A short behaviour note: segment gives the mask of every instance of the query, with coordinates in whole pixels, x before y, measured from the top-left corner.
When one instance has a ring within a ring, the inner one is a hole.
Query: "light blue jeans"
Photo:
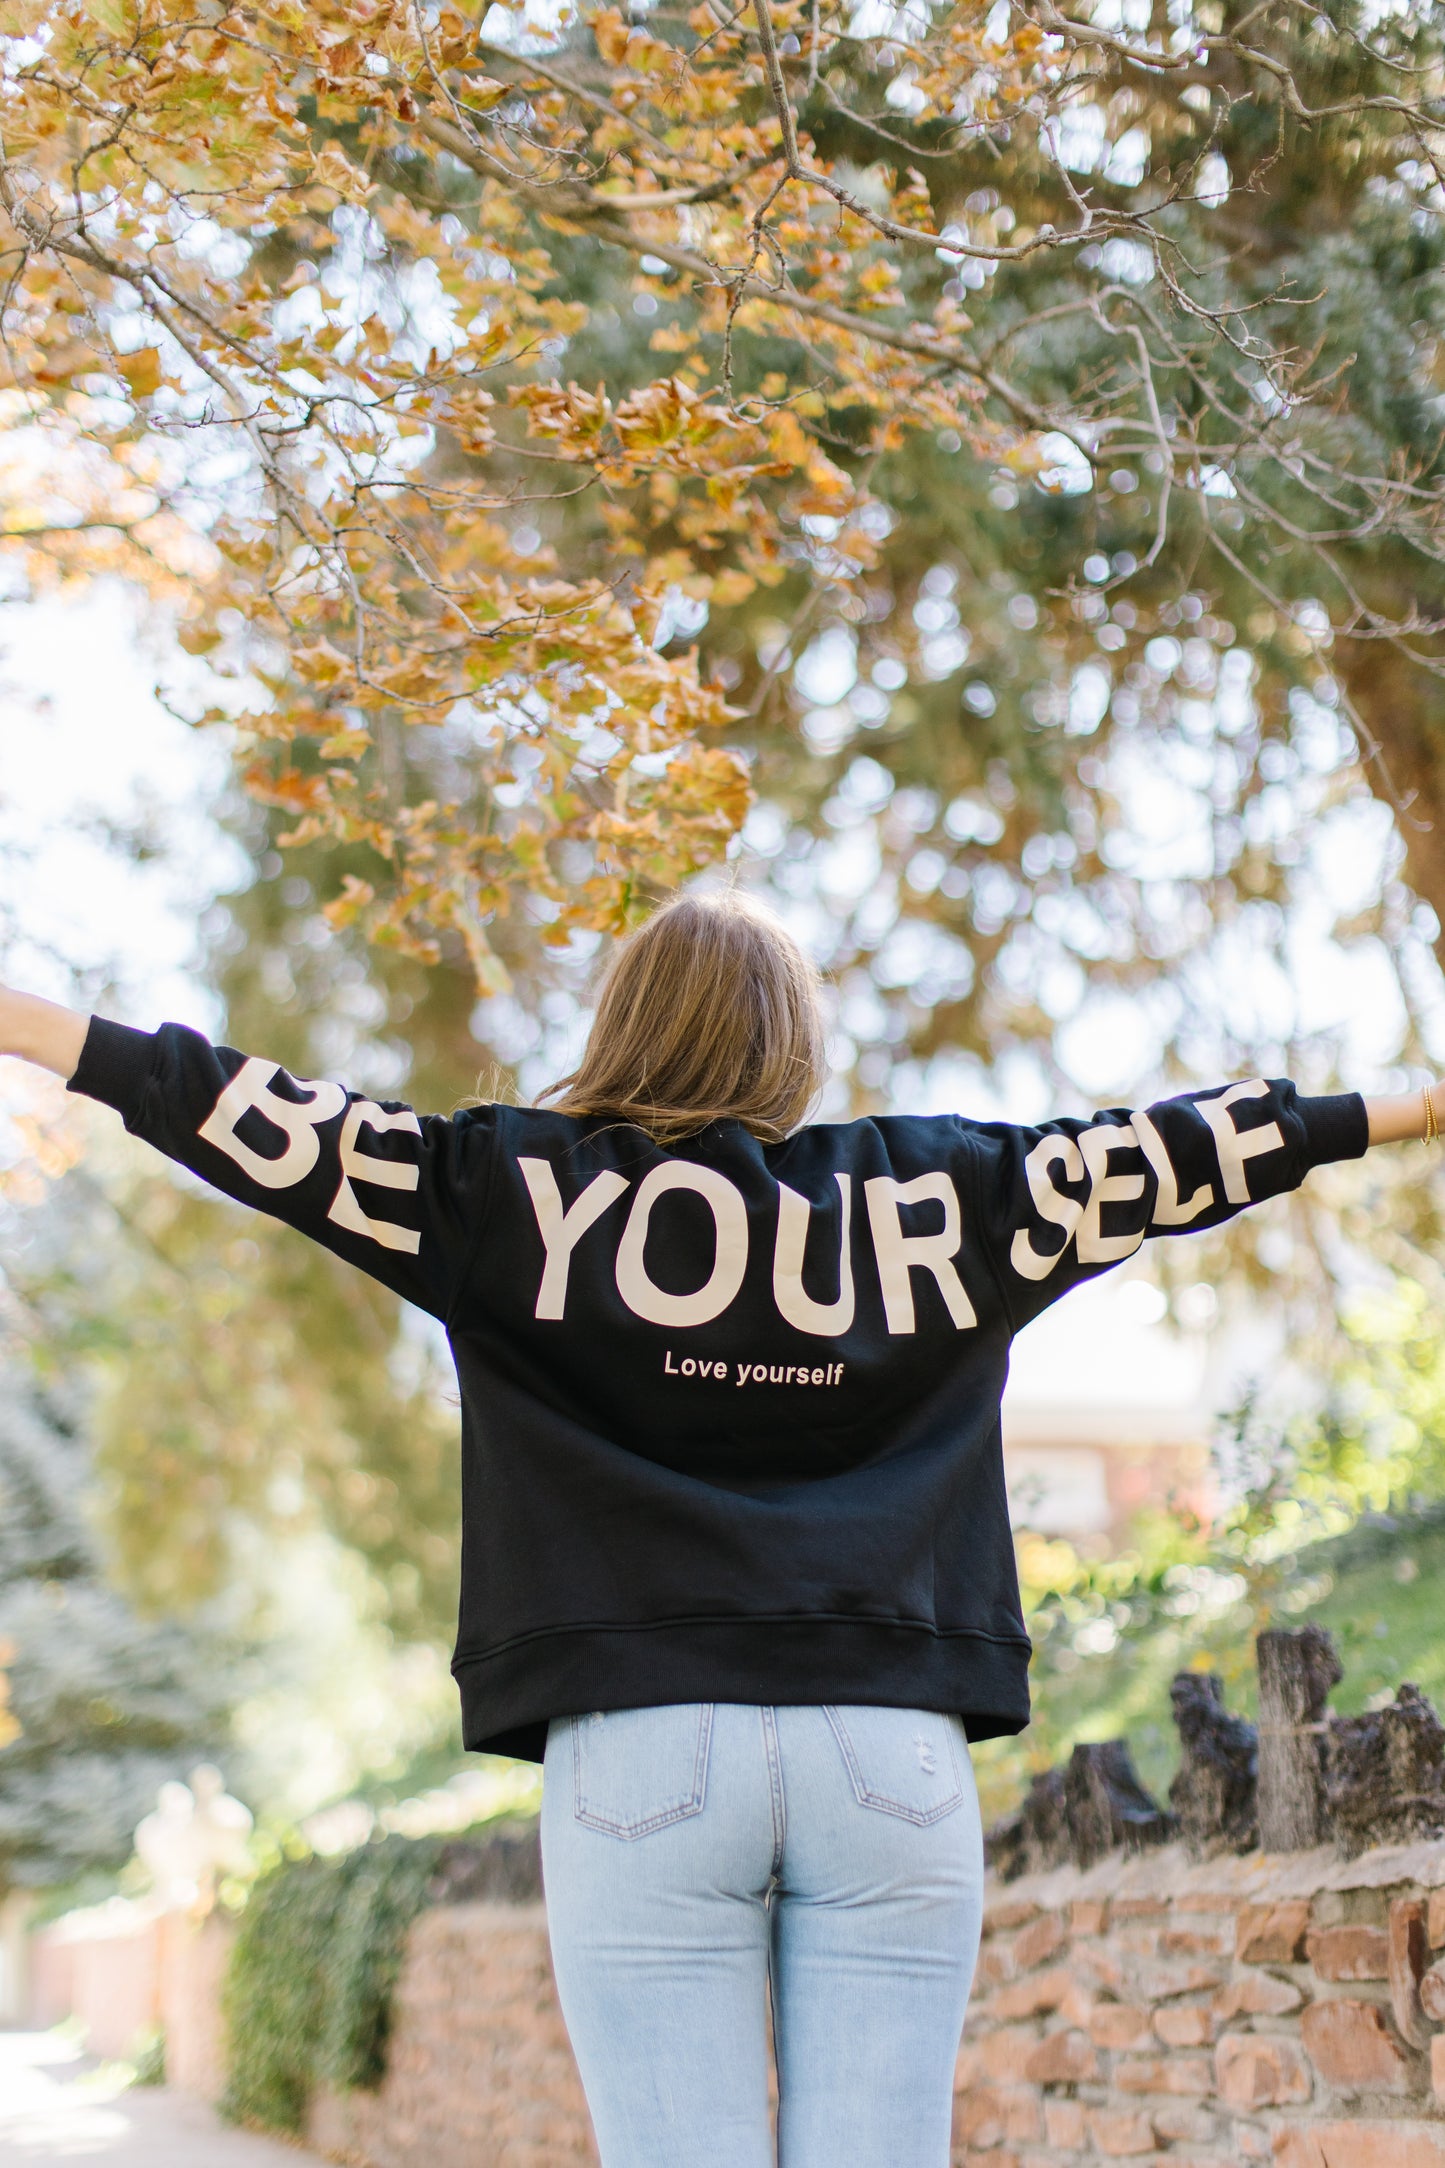
[[[560,1998],[605,2168],[793,2168],[948,2168],[954,2069],[979,1941],[983,1871],[980,1820],[966,1738],[958,1717],[889,1707],[668,1705],[553,1719],[546,1747],[541,1839],[551,1947]],[[769,2116],[766,2001],[769,1988],[779,2091],[776,2155]]]

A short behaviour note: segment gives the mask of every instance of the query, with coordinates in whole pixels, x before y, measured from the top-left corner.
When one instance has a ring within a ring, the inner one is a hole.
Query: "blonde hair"
[[[595,1018],[580,1065],[541,1096],[569,1114],[609,1116],[638,1125],[662,1145],[674,1142],[720,1119],[734,1118],[765,1142],[780,1141],[800,1123],[823,1080],[826,1057],[816,969],[774,914],[742,893],[724,891],[677,895],[620,946],[603,981]]]

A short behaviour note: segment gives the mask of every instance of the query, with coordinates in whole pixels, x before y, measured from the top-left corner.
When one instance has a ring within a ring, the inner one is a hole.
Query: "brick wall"
[[[69,2015],[82,2023],[91,2052],[108,2057],[123,2056],[145,2029],[159,2021],[163,1920],[157,1911],[116,1897],[104,1904],[66,1914],[35,1933],[30,1942],[29,1998],[31,2022],[46,2027]]]
[[[590,2123],[556,1997],[542,1904],[462,1903],[427,1911],[412,1927],[394,2005],[385,2081],[376,2093],[324,2094],[314,2102],[306,2136],[314,2149],[354,2168],[561,2168],[598,2161]]]
[[[1075,2168],[1111,2160],[1199,2168],[1262,2160],[1281,2168],[1445,2168],[1445,1964],[1434,1970],[1445,1942],[1445,1840],[1383,1847],[1343,1863],[1330,1848],[1192,1862],[1178,1845],[1025,1877],[994,1889],[957,2082],[954,2161],[984,2168]]]

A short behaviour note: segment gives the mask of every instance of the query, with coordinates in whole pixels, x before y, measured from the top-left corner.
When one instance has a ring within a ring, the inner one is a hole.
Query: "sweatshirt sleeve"
[[[94,1017],[69,1089],[116,1108],[131,1131],[229,1196],[289,1223],[430,1313],[445,1319],[485,1212],[495,1131],[493,1110],[484,1107],[453,1118],[421,1117],[403,1103],[374,1101],[332,1082],[294,1079],[278,1063],[210,1044],[199,1032],[170,1023],[150,1034]]]
[[[1255,1079],[1179,1096],[1140,1110],[1112,1109],[1085,1119],[1060,1119],[1032,1128],[1001,1124],[969,1125],[976,1153],[981,1226],[1016,1329],[1069,1289],[1135,1253],[1147,1236],[1183,1233],[1215,1227],[1252,1204],[1296,1188],[1317,1165],[1363,1155],[1369,1141],[1364,1100],[1357,1094],[1304,1098],[1290,1081]]]

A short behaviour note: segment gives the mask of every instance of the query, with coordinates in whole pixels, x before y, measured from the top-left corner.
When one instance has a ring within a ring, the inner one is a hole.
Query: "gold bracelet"
[[[1441,1133],[1439,1122],[1433,1099],[1433,1087],[1426,1086],[1422,1093],[1425,1115],[1424,1141],[1431,1144],[1439,1141]]]

